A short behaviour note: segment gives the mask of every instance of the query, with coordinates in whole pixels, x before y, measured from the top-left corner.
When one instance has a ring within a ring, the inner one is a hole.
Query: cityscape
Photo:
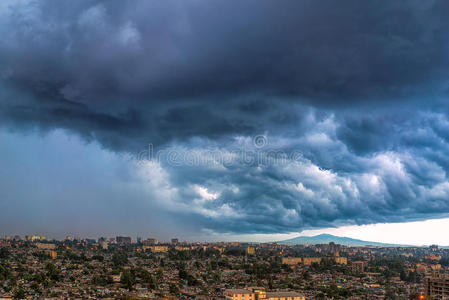
[[[0,300],[80,299],[231,300],[449,300],[449,0],[10,0],[0,0]]]
[[[220,242],[188,242],[175,238],[168,242],[161,242],[154,238],[139,238],[135,240],[126,236],[111,238],[85,239],[67,236],[64,240],[51,240],[41,236],[28,235],[23,238],[19,236],[5,236],[0,241],[0,299],[96,299],[100,298],[121,299],[210,299],[249,300],[262,299],[281,300],[336,299],[446,299],[449,295],[449,250],[433,245],[422,247],[347,246],[334,243],[290,245],[282,242],[262,243]]]

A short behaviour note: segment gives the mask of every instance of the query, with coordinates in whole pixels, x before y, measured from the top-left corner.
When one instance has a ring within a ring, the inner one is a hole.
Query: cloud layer
[[[449,4],[444,1],[398,1],[379,4],[356,1],[260,1],[256,2],[222,1],[211,3],[207,1],[78,1],[1,1],[0,6],[0,125],[3,131],[30,132],[51,132],[62,128],[67,135],[76,135],[89,142],[98,143],[108,153],[136,155],[151,143],[156,151],[171,149],[178,154],[197,155],[207,160],[211,150],[219,150],[222,160],[210,157],[211,164],[174,164],[164,160],[139,163],[130,179],[138,186],[153,186],[154,192],[140,192],[148,201],[148,210],[160,212],[190,226],[192,231],[250,233],[273,233],[298,231],[308,228],[436,218],[449,213],[448,149],[449,125],[447,100],[449,71]],[[235,149],[252,151],[266,158],[270,150],[301,156],[268,159],[262,164],[237,159],[226,165],[222,159],[235,157]],[[251,140],[257,135],[267,136],[268,146],[255,148]],[[19,199],[16,185],[7,200],[12,206]],[[11,169],[24,160],[12,153],[9,158]],[[8,137],[0,148],[18,146],[19,141]],[[100,207],[99,195],[92,193],[88,198]],[[142,207],[137,197],[130,197],[131,206]],[[100,163],[93,162],[85,168],[106,168]],[[60,200],[76,205],[76,200],[68,196]],[[109,215],[120,214],[112,206]],[[121,179],[113,177],[110,181],[119,184]],[[47,169],[49,158],[40,165]]]

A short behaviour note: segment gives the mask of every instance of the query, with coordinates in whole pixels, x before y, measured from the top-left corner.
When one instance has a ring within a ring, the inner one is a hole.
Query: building
[[[131,237],[129,237],[117,236],[116,238],[116,242],[119,244],[131,244]]]
[[[338,264],[348,265],[347,264],[347,257],[334,257],[335,262]]]
[[[316,263],[320,264],[323,259],[332,259],[338,264],[342,264],[346,265],[347,263],[347,258],[345,257],[304,257],[303,260],[303,264],[306,266],[313,265],[311,264]]]
[[[425,294],[428,297],[432,297],[432,299],[449,299],[449,274],[442,274],[434,272],[431,277],[426,277],[424,282]]]
[[[112,281],[116,284],[120,283],[121,279],[121,273],[118,275],[113,275],[112,277]]]
[[[442,257],[438,255],[432,254],[425,256],[425,259],[437,261],[441,260]]]
[[[302,258],[292,257],[294,258],[282,258],[282,264],[292,265],[296,265],[302,263]]]
[[[363,273],[367,265],[367,262],[363,261],[353,261],[351,265],[352,270],[356,272]]]
[[[44,236],[30,235],[26,235],[25,238],[26,241],[41,241],[45,240],[45,237]]]
[[[168,252],[169,250],[168,246],[155,245],[151,246],[144,246],[146,245],[142,246],[142,250],[145,252],[146,250],[150,250],[150,251],[155,253]]]
[[[44,250],[54,250],[56,247],[56,245],[54,244],[40,243],[36,243],[36,247],[39,249]]]
[[[265,288],[253,287],[246,289],[230,289],[225,291],[225,299],[230,300],[259,300],[263,299],[270,300],[305,300],[305,296],[299,293],[291,291],[275,292],[265,292]]]
[[[429,245],[429,250],[434,251],[438,251],[438,245],[431,245],[430,247]]]
[[[271,300],[305,300],[305,296],[302,294],[295,292],[267,292],[266,294],[266,298],[264,299]]]
[[[57,257],[57,252],[52,250],[45,252],[51,257],[49,258],[56,259]]]
[[[190,247],[186,246],[175,246],[175,250],[180,251],[190,251],[191,249]]]
[[[251,246],[247,247],[246,251],[248,255],[254,255],[255,253],[255,248],[253,247],[249,247]]]
[[[107,250],[108,248],[108,242],[106,241],[102,241],[101,240],[100,245],[103,250]]]
[[[171,239],[171,243],[174,245],[178,244],[179,242],[180,241],[176,238],[172,238],[174,239]]]
[[[252,291],[244,289],[227,289],[224,294],[226,300],[256,300],[255,297],[255,293],[252,292]]]
[[[305,266],[309,266],[313,264],[314,263],[319,263],[317,264],[321,263],[322,258],[320,257],[307,257],[303,258],[303,263]]]
[[[143,245],[148,246],[156,245],[158,244],[158,240],[153,238],[149,238],[143,241]]]

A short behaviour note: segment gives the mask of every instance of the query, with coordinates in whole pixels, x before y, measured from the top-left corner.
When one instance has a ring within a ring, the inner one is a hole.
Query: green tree
[[[49,262],[49,263],[46,264],[47,276],[49,278],[52,280],[57,282],[58,281],[61,279],[60,271],[54,264]]]
[[[9,257],[10,253],[8,249],[4,247],[0,248],[0,259],[7,259]]]
[[[120,281],[128,290],[132,290],[135,283],[135,277],[134,272],[130,272],[129,270],[124,270],[122,273]]]
[[[26,297],[25,290],[21,287],[17,288],[15,288],[14,291],[14,298],[17,299],[24,299]]]
[[[128,258],[126,253],[121,251],[119,252],[115,252],[112,256],[112,261],[113,263],[116,267],[126,265],[128,262]]]

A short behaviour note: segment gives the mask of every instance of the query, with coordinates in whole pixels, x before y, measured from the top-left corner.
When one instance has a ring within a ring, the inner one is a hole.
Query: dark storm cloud
[[[242,124],[250,110],[260,111],[260,104],[240,105],[245,96],[276,101],[280,97],[312,103],[332,103],[336,105],[371,100],[380,102],[440,93],[444,90],[449,68],[447,54],[448,4],[443,1],[401,1],[387,4],[328,1],[273,2],[267,1],[250,2],[226,1],[214,3],[169,1],[164,3],[141,1],[130,3],[118,1],[79,1],[69,4],[56,1],[26,2],[5,1],[2,5],[2,42],[0,46],[0,61],[4,84],[20,91],[24,90],[35,98],[35,105],[46,107],[31,112],[25,107],[17,107],[13,101],[3,102],[4,109],[13,109],[15,119],[31,119],[46,126],[53,123],[57,127],[61,119],[68,115],[75,121],[60,125],[80,132],[91,131],[106,144],[119,145],[121,137],[113,137],[114,133],[129,135],[119,129],[129,128],[131,135],[142,136],[142,127],[147,133],[146,138],[170,139],[174,136],[232,134],[242,129],[250,130],[258,124]],[[193,119],[187,117],[199,104],[205,126],[189,126]],[[176,112],[187,115],[164,127],[168,134],[160,134],[158,119],[169,120]],[[268,119],[269,123],[289,121],[282,116],[278,120],[274,116]],[[126,119],[130,113],[142,121],[137,124]],[[81,111],[77,105],[67,105],[68,101],[84,105]],[[217,120],[208,131],[210,119]],[[220,115],[213,112],[217,106],[221,108]],[[124,140],[122,148],[133,143]],[[232,110],[223,116],[222,110]]]
[[[164,184],[157,187],[163,192],[152,196],[152,201],[164,199],[158,206],[198,229],[229,232],[285,232],[317,227],[429,218],[449,211],[449,185],[446,173],[449,166],[449,128],[447,99],[449,68],[449,4],[445,1],[399,1],[379,2],[326,0],[322,1],[163,1],[85,1],[70,2],[52,1],[1,1],[0,6],[0,126],[18,131],[63,129],[118,153],[136,153],[152,143],[156,149],[174,148],[182,152],[218,149],[231,156],[231,150],[251,143],[251,137],[257,134],[268,135],[271,148],[288,153],[301,151],[302,157],[287,164],[259,165],[242,163],[214,166],[174,166],[162,161]],[[149,169],[160,167],[150,163]]]
[[[12,70],[11,79],[26,83],[37,89],[39,85],[60,84],[59,91],[67,97],[88,101],[92,98],[141,97],[145,100],[163,98],[182,98],[242,93],[251,91],[343,101],[348,98],[386,98],[409,96],[430,84],[438,88],[447,72],[447,50],[448,4],[443,1],[401,1],[380,5],[374,2],[350,2],[326,1],[273,2],[267,1],[249,2],[225,1],[212,4],[204,2],[135,2],[131,4],[118,1],[98,2],[86,1],[68,5],[49,0],[19,10],[11,3],[5,21],[8,31],[2,53],[5,68]]]

